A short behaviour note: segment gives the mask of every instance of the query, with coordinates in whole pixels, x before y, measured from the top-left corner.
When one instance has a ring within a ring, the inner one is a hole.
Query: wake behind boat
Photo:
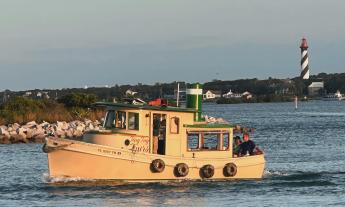
[[[233,148],[233,136],[234,126],[229,124],[211,124],[204,121],[201,116],[202,89],[200,84],[193,84],[191,88],[187,90],[187,108],[170,107],[164,102],[156,102],[152,105],[139,105],[101,102],[96,105],[107,109],[104,125],[104,130],[90,131],[84,134],[82,141],[78,141],[59,138],[47,138],[43,149],[48,155],[49,176],[54,177],[77,177],[85,179],[108,180],[139,181],[143,182],[169,180],[198,180],[202,179],[218,180],[241,179],[260,179],[263,175],[265,164],[264,154],[259,150],[250,155],[237,156]]]

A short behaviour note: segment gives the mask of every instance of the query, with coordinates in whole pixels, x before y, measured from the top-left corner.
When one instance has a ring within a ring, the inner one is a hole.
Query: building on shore
[[[128,89],[125,93],[126,96],[134,96],[139,92],[134,91],[130,89]]]
[[[242,97],[245,97],[247,100],[252,98],[253,97],[251,93],[247,91],[244,91],[246,92],[242,93]]]
[[[308,87],[308,95],[311,96],[319,96],[323,94],[324,92],[324,82],[322,81],[318,82],[312,82]]]
[[[247,99],[251,99],[252,98],[252,94],[250,92],[246,91],[243,93],[233,93],[230,89],[229,92],[225,94],[222,95],[223,98],[243,98],[243,97]]]
[[[219,91],[211,90],[207,90],[203,95],[203,99],[206,100],[212,99],[221,98],[221,92]]]

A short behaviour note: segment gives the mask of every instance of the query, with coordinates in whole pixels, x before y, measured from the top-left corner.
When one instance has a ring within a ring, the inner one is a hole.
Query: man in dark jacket
[[[244,143],[240,144],[239,149],[240,147],[239,151],[240,156],[249,155],[254,155],[255,143],[251,140],[249,138],[249,134],[244,134],[243,137],[243,142]]]

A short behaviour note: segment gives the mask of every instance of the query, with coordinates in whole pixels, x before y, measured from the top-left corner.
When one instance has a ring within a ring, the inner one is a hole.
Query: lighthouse
[[[303,38],[300,46],[301,52],[301,73],[300,75],[301,79],[309,79],[309,75],[310,71],[309,68],[308,53],[307,48],[308,50],[308,46],[306,38]]]

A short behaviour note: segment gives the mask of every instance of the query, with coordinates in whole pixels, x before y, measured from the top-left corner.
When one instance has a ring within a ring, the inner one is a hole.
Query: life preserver
[[[151,167],[151,171],[154,172],[159,172],[157,173],[163,172],[163,171],[165,168],[165,164],[163,160],[160,159],[156,159],[152,161],[150,167]]]
[[[225,177],[232,177],[236,175],[237,171],[237,166],[233,163],[227,163],[223,169],[223,173]]]
[[[200,170],[200,176],[203,178],[211,178],[214,174],[214,167],[211,165],[204,165]]]
[[[188,168],[187,164],[183,163],[180,163],[176,165],[174,169],[174,173],[176,177],[184,177],[188,175],[189,171],[189,166]]]

